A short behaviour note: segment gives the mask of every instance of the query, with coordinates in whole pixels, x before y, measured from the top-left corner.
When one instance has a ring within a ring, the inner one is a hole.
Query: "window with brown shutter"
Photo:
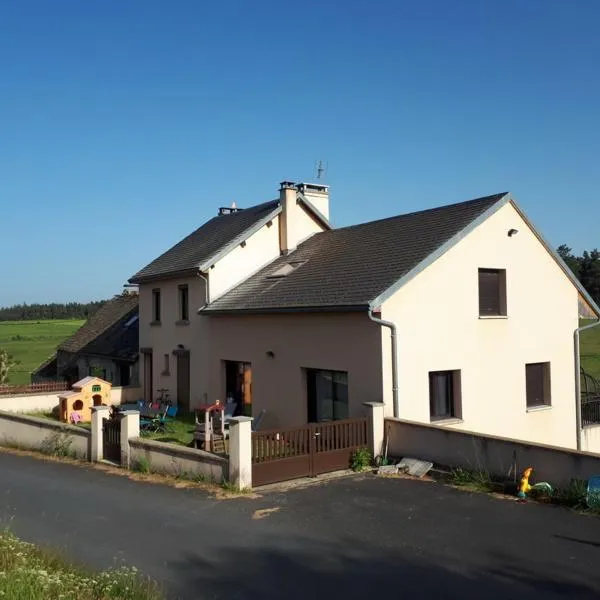
[[[549,361],[544,363],[536,363],[526,364],[526,402],[528,408],[540,406],[551,406],[551,388],[550,365]]]
[[[502,269],[489,269],[481,268],[478,270],[479,292],[479,315],[484,317],[487,316],[507,316],[506,288],[506,271]]]
[[[452,371],[445,371],[429,372],[429,379],[430,401],[430,419],[434,421],[457,418],[462,418],[461,393],[461,370],[454,370]]]
[[[187,321],[189,318],[189,293],[187,285],[181,285],[178,287],[179,295],[179,317],[180,321]]]
[[[153,323],[160,323],[161,319],[161,292],[159,288],[157,288],[152,290],[152,307]]]

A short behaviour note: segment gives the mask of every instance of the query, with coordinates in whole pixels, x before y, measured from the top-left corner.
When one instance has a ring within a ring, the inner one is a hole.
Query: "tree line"
[[[595,301],[600,304],[600,252],[597,248],[590,251],[584,251],[581,256],[574,255],[571,248],[564,244],[557,248],[558,253]]]
[[[0,321],[40,320],[61,319],[78,319],[83,320],[87,319],[97,311],[106,301],[102,300],[85,303],[74,302],[64,303],[34,304],[23,304],[0,308]]]

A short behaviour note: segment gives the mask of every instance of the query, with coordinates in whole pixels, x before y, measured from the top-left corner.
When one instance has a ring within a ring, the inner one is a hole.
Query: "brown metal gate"
[[[118,418],[106,419],[103,422],[103,459],[119,463],[121,462],[121,446],[120,442],[121,426],[121,419],[117,417]]]
[[[304,477],[312,476],[349,467],[352,453],[359,448],[367,446],[367,425],[368,419],[366,417],[323,423],[314,423],[303,427],[256,432],[252,433],[252,469],[253,485],[257,486]]]

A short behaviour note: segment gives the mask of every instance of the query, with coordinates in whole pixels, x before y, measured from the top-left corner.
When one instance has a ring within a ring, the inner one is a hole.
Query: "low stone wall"
[[[0,445],[24,449],[39,450],[49,454],[73,456],[84,459],[89,459],[90,438],[90,431],[79,427],[52,421],[48,419],[34,417],[10,412],[0,411]]]
[[[143,396],[141,387],[137,386],[127,386],[125,387],[112,387],[111,392],[111,400],[112,404],[125,404],[135,402],[139,400]]]
[[[600,453],[600,425],[592,425],[583,428],[582,432],[581,441],[582,450],[587,452]]]
[[[173,444],[135,438],[129,440],[130,448],[130,459],[132,468],[136,468],[136,464],[140,465],[140,459],[146,461],[151,472],[187,477],[192,478],[197,477],[217,483],[221,483],[228,480],[228,474],[229,460],[204,451]]]
[[[518,475],[529,466],[534,468],[535,481],[547,481],[555,486],[566,486],[572,478],[587,480],[591,476],[600,475],[600,455],[544,445],[527,443],[522,441],[463,431],[438,426],[388,418],[385,422],[385,433],[389,434],[388,455],[399,458],[404,457],[412,457],[430,461],[436,464],[451,467],[460,467],[488,472],[499,477],[506,477],[512,465],[516,462]]]
[[[63,392],[52,392],[50,393],[26,393],[9,396],[0,396],[0,411],[4,411],[24,413],[38,411],[50,412],[59,405],[59,397]],[[137,401],[141,395],[141,388],[137,386],[133,387],[113,387],[111,390],[111,400],[112,404],[123,404]]]

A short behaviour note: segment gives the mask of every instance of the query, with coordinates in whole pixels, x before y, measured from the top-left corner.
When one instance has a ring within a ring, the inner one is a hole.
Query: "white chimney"
[[[297,187],[298,191],[328,220],[329,220],[329,186],[320,184],[308,183],[299,183]]]
[[[290,181],[283,181],[280,185],[280,201],[282,208],[280,219],[280,249],[282,254],[286,254],[295,250],[298,244],[315,234],[328,229],[329,209],[329,201],[328,186],[323,185],[302,183],[297,184]]]

